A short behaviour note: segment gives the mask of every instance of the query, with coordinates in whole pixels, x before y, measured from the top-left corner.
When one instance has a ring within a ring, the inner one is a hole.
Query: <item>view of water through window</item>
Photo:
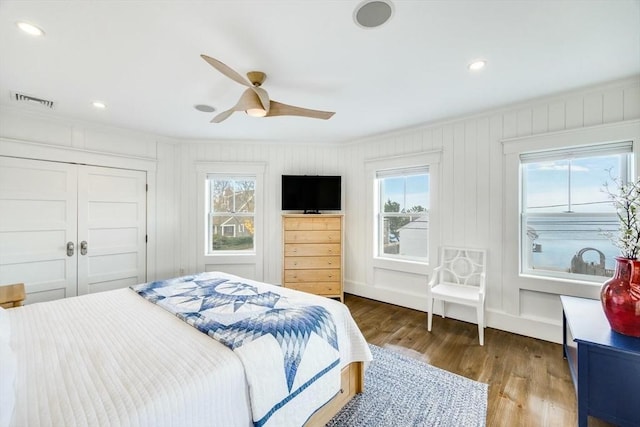
[[[627,163],[628,154],[611,154],[523,163],[522,176],[522,215],[523,267],[525,271],[541,271],[598,276],[612,276],[616,257],[620,252],[603,233],[607,232],[617,232],[618,222],[615,210],[605,189],[606,184],[611,190],[616,188],[616,181],[627,178],[628,172]]]

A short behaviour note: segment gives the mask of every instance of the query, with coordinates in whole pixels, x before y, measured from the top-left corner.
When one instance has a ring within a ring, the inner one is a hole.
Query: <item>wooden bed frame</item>
[[[25,299],[25,288],[23,283],[15,283],[17,284],[5,285],[0,285],[0,307],[5,308],[10,308],[22,306]]]
[[[304,427],[322,427],[332,419],[357,393],[361,393],[364,389],[364,366],[363,362],[353,362],[341,370],[341,389],[339,393],[316,412],[306,423]]]

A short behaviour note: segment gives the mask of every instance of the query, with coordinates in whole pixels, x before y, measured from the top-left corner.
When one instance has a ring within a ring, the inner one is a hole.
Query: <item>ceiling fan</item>
[[[248,115],[256,117],[267,117],[288,115],[293,116],[298,116],[321,119],[325,120],[330,118],[336,113],[309,109],[285,104],[276,101],[270,100],[268,93],[261,86],[266,78],[266,74],[259,71],[251,71],[247,73],[248,80],[243,77],[238,73],[223,63],[209,56],[202,54],[202,58],[220,72],[231,79],[243,85],[248,87],[241,96],[236,105],[231,108],[216,115],[211,121],[213,123],[219,123],[225,120],[235,111],[245,111]]]

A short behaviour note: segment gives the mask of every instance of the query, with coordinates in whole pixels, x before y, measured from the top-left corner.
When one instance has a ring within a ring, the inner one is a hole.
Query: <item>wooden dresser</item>
[[[343,299],[343,215],[337,214],[284,214],[283,219],[283,286],[328,297]]]

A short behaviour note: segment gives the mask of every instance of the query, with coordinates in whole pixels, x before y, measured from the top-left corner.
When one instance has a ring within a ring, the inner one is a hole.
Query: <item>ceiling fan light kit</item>
[[[267,115],[267,111],[262,108],[250,108],[246,110],[245,109],[246,114],[253,117],[264,117]]]
[[[325,120],[331,118],[335,113],[331,112],[307,109],[281,103],[271,100],[266,90],[260,87],[266,78],[266,74],[259,71],[251,71],[247,73],[248,80],[238,73],[220,61],[206,55],[202,54],[201,57],[222,74],[242,85],[249,87],[243,93],[235,106],[216,115],[211,121],[213,123],[220,123],[229,117],[233,112],[240,111],[245,111],[247,115],[255,117],[267,117],[287,115],[321,119]]]
[[[261,101],[257,94],[251,89],[246,89],[238,103],[236,106],[241,110],[238,111],[245,111],[247,115],[254,117],[265,117],[268,111],[264,107]]]

